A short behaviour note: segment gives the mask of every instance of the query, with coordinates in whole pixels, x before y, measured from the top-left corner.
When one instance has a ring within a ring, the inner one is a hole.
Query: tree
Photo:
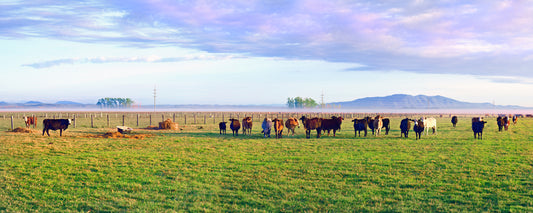
[[[301,97],[290,98],[290,96],[287,100],[287,106],[290,108],[313,108],[318,106],[318,105],[314,99],[310,98],[305,98],[305,99]]]
[[[295,108],[295,100],[294,99],[289,97],[287,100],[287,106],[290,108]]]
[[[113,98],[105,97],[107,98],[102,98],[98,100],[97,105],[101,108],[122,108],[131,107],[134,102],[132,99],[128,98]]]

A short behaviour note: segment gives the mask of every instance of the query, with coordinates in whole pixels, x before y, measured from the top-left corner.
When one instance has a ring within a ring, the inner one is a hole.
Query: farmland
[[[494,117],[488,117],[483,140],[474,140],[470,125],[470,115],[460,115],[457,127],[453,129],[448,115],[437,117],[437,135],[423,135],[421,140],[415,140],[412,130],[409,138],[400,138],[399,123],[402,115],[390,115],[392,129],[388,135],[355,138],[350,117],[363,115],[345,114],[341,132],[335,137],[314,138],[306,139],[303,128],[296,129],[297,135],[278,139],[261,137],[260,122],[265,115],[270,117],[287,116],[274,113],[254,114],[253,135],[233,137],[228,128],[228,135],[219,135],[217,122],[238,116],[241,120],[245,113],[154,114],[150,116],[145,114],[95,113],[50,113],[38,112],[38,127],[32,133],[15,133],[10,131],[12,115],[15,127],[23,126],[22,113],[0,113],[0,211],[229,211],[424,211],[456,212],[461,211],[482,211],[533,212],[533,119],[524,118],[504,132],[498,132]],[[50,131],[51,137],[41,135],[43,117],[75,117],[76,127],[72,126],[59,138],[59,132]],[[123,125],[134,127],[133,133],[147,136],[140,139],[94,137],[115,130],[114,126]],[[182,130],[156,130],[144,128],[168,118],[177,120]]]

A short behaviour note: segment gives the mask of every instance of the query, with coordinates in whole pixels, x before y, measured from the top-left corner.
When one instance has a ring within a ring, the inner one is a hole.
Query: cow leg
[[[62,136],[62,131],[64,130],[60,129],[60,136]]]
[[[320,138],[321,132],[321,131],[318,127],[317,132],[317,138]]]

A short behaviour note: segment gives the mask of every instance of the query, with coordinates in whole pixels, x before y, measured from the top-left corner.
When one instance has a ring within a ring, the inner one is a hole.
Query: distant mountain
[[[24,104],[29,105],[35,105],[44,104],[42,102],[36,101],[27,101],[29,102],[25,102]]]
[[[75,102],[69,101],[59,101],[54,104],[59,105],[83,105],[83,104]]]
[[[494,105],[490,103],[475,103],[463,102],[441,96],[433,96],[419,95],[415,96],[403,94],[397,94],[383,97],[368,97],[345,102],[335,102],[330,104],[339,105],[343,108],[363,108],[367,109],[369,108],[392,109],[479,109],[506,108],[524,108],[519,106],[508,106]]]

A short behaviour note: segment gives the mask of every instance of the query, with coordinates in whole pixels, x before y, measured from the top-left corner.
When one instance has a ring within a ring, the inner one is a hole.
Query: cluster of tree
[[[101,107],[102,108],[126,108],[131,107],[134,102],[132,99],[128,98],[113,98],[105,97],[107,98],[102,98],[98,100],[97,105]]]
[[[310,98],[305,98],[299,97],[291,98],[289,97],[287,101],[287,106],[290,108],[313,108],[318,106],[318,104],[314,99]]]

